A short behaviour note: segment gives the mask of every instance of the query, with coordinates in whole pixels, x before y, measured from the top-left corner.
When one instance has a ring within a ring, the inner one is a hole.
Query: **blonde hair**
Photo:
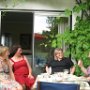
[[[0,56],[4,56],[4,54],[10,49],[6,46],[0,46]]]
[[[56,56],[60,50],[63,54],[63,49],[59,48],[56,48],[54,51],[54,59],[57,60],[57,57]]]

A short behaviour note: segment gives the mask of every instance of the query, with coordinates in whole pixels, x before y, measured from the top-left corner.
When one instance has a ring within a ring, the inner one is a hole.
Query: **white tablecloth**
[[[50,75],[46,73],[43,73],[37,76],[36,80],[32,88],[33,89],[35,89],[37,86],[37,82],[40,81],[48,82],[59,83],[73,83],[80,84],[80,90],[90,90],[90,87],[88,83],[87,82],[86,78],[82,77],[78,77],[74,75],[70,74],[66,74],[66,73],[61,72],[59,73],[58,73]]]

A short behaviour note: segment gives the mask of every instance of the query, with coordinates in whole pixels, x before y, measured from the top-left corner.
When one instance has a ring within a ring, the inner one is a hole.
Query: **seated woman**
[[[22,49],[20,45],[16,44],[12,46],[11,49],[10,55],[11,59],[10,57],[11,62],[15,77],[16,81],[17,81],[22,85],[25,90],[30,90],[32,86],[34,83],[35,79],[33,75],[32,74],[32,70],[30,65],[26,56],[22,54]]]
[[[4,46],[0,46],[0,90],[23,90],[21,85],[17,82],[15,80],[14,75],[12,71],[10,63],[8,58],[9,52],[9,51],[8,47]]]
[[[68,58],[64,57],[63,50],[60,48],[56,48],[54,51],[54,58],[50,60],[46,63],[46,71],[47,73],[49,71],[49,67],[53,68],[52,69],[52,73],[59,72],[63,72],[66,68],[69,72],[69,73],[73,74],[75,70],[75,68],[73,62]]]

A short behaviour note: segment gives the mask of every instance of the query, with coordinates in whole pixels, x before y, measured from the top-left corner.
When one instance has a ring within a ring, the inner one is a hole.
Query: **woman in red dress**
[[[24,55],[22,55],[22,49],[20,45],[14,45],[14,47],[13,45],[11,49],[10,52],[11,50],[10,58],[11,62],[15,77],[16,81],[17,81],[23,86],[24,90],[30,90],[32,86],[34,83],[35,79],[33,75],[32,76],[32,71],[31,66],[30,66],[26,56]]]

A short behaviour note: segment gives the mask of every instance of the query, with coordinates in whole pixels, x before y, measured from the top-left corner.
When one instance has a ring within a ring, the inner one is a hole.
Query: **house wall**
[[[75,0],[25,0],[27,1],[23,0],[16,0],[17,1],[15,3],[12,1],[15,1],[15,0],[10,0],[6,0],[6,2],[3,0],[4,1],[0,0],[0,8],[5,8],[6,4],[7,6],[7,8],[20,9],[37,9],[42,10],[40,9],[47,10],[64,10],[68,8],[70,8],[70,9],[74,6],[75,2]]]
[[[14,10],[19,9],[29,11],[27,10],[31,11],[30,10],[36,13],[37,12],[32,10],[60,10],[58,11],[62,10],[60,11],[67,9],[73,10],[72,9],[76,2],[74,1],[76,0],[17,0],[15,1],[17,2],[12,2],[16,0],[7,0],[6,1],[6,2],[3,0],[4,1],[0,0],[0,9],[13,9]],[[72,19],[72,30],[74,27],[74,25],[76,21],[75,18],[76,20],[76,14],[73,14]],[[44,14],[46,13],[44,12],[43,12]]]

